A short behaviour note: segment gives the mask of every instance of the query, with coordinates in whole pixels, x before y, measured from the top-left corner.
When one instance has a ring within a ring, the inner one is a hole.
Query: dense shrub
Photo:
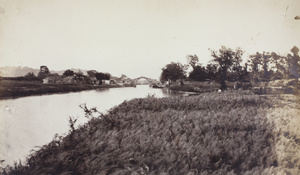
[[[27,164],[23,166],[19,165],[9,171],[13,174],[120,174],[250,174],[258,174],[273,166],[277,166],[277,159],[275,155],[273,146],[275,141],[272,130],[273,126],[266,118],[266,109],[272,107],[265,98],[254,95],[247,91],[221,93],[207,93],[197,96],[182,98],[166,98],[158,99],[150,96],[146,99],[135,99],[124,103],[112,109],[105,115],[98,118],[93,118],[86,124],[73,131],[65,137],[57,137],[50,143],[32,154],[28,159]]]
[[[199,93],[207,92],[218,91],[216,90],[220,89],[220,85],[218,83],[211,81],[201,82],[191,81],[187,81],[183,84],[185,85],[179,85],[177,84],[169,86],[169,89],[176,91],[193,92],[201,92]]]

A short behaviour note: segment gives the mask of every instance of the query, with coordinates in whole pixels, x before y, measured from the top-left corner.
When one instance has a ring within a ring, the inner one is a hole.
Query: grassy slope
[[[266,117],[273,123],[274,123],[274,127],[273,132],[276,137],[275,148],[276,154],[278,158],[278,162],[280,166],[277,169],[278,174],[300,174],[300,96],[290,95],[275,95],[267,97],[274,100],[275,108],[269,109]]]
[[[285,145],[290,143],[283,140],[286,136],[285,130],[289,130],[289,125],[295,125],[294,128],[300,127],[294,123],[287,124],[285,129],[279,130],[281,115],[275,111],[282,109],[282,104],[277,103],[265,97],[258,96],[246,91],[235,92],[213,93],[206,93],[196,96],[181,98],[168,98],[158,99],[151,97],[144,99],[136,99],[123,103],[110,111],[108,115],[92,119],[85,125],[72,132],[67,137],[56,137],[52,142],[30,156],[25,166],[16,166],[10,174],[108,174],[215,174],[269,174],[284,171],[294,173],[300,170],[299,163],[297,157],[287,157],[287,151],[280,148],[281,144]],[[300,139],[298,130],[296,129],[288,134],[294,140],[293,144],[299,145],[296,139]],[[287,106],[286,118],[290,118],[290,114],[296,118],[296,114],[291,114]],[[293,161],[288,165],[287,159]],[[282,156],[277,152],[282,151]],[[269,112],[275,110],[274,114]]]

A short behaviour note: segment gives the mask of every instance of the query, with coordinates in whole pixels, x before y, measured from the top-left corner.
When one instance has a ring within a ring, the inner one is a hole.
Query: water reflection
[[[65,94],[58,94],[38,96],[26,97],[15,99],[0,100],[0,160],[6,160],[2,166],[10,164],[19,159],[23,162],[26,157],[35,146],[41,146],[51,141],[56,133],[60,134],[67,133],[69,129],[68,120],[70,116],[78,118],[77,125],[87,122],[83,112],[78,106],[84,103],[89,107],[96,107],[101,112],[105,112],[111,108],[121,103],[125,100],[129,100],[135,98],[143,98],[149,95],[153,95],[156,97],[165,97],[179,95],[167,89],[153,89],[146,85],[141,85],[134,88],[113,88],[109,89],[95,90]]]

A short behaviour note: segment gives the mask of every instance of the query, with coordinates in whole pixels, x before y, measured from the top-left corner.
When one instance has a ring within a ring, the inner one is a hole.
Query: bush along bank
[[[265,97],[254,95],[249,91],[229,92],[221,93],[203,93],[198,96],[166,98],[159,99],[151,96],[145,99],[136,99],[123,103],[109,111],[108,114],[93,118],[83,126],[76,129],[72,128],[69,135],[62,137],[57,137],[50,143],[30,155],[25,165],[17,164],[13,167],[5,169],[11,174],[154,174],[257,174],[261,173],[266,174],[272,173],[274,167],[279,166],[274,149],[275,137],[273,133],[273,124],[265,117],[267,110],[274,107]]]

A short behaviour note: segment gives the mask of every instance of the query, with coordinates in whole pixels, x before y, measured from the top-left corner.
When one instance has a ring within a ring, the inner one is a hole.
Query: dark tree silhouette
[[[287,57],[288,66],[290,73],[290,78],[299,78],[300,64],[299,48],[295,46],[291,49],[292,54],[288,54]]]
[[[28,72],[24,77],[25,80],[33,81],[40,80],[36,77],[38,76],[34,76],[36,75],[32,72]]]
[[[41,80],[47,77],[50,73],[50,72],[47,66],[40,66],[40,70],[37,77]]]
[[[263,74],[263,78],[265,79],[269,78],[269,73],[268,68],[269,70],[268,65],[271,60],[271,58],[270,60],[271,56],[269,52],[263,52],[262,56],[262,60]]]
[[[203,81],[208,78],[208,74],[204,67],[197,65],[199,66],[195,66],[193,70],[190,72],[189,77],[192,80],[199,81]]]
[[[74,80],[78,83],[84,83],[84,77],[85,77],[81,71],[77,71],[79,72],[75,72],[74,75]]]
[[[73,71],[69,69],[65,71],[64,70],[63,76],[74,76],[74,71]]]
[[[206,68],[208,79],[212,80],[216,80],[217,78],[218,66],[215,64],[208,64],[207,63]]]
[[[274,79],[277,79],[288,78],[288,71],[285,65],[284,56],[278,55],[277,53],[273,52],[271,54],[271,62],[273,65],[271,68],[271,69],[273,73],[272,77],[270,78]]]
[[[91,70],[87,71],[88,76],[91,77],[95,77],[95,74],[98,72],[95,70]]]
[[[100,81],[100,83],[98,84],[102,85],[102,80],[109,80],[110,78],[110,74],[108,73],[104,73],[99,72],[95,73],[95,75],[96,79]]]
[[[170,84],[175,81],[179,79],[181,79],[185,78],[185,68],[181,63],[177,63],[171,62],[172,63],[168,64],[163,68],[162,69],[161,78],[159,79],[163,82],[168,81],[169,83]]]
[[[234,81],[242,81],[244,80],[244,76],[245,76],[243,71],[243,67],[241,65],[242,60],[242,56],[244,52],[244,51],[239,48],[235,50],[237,51],[236,52],[233,56],[233,60],[231,80]]]
[[[196,65],[197,67],[199,63],[199,59],[197,55],[187,55],[187,58],[186,56],[188,64],[191,66],[192,66],[193,69],[195,69]]]
[[[240,49],[236,49],[235,51],[229,48],[227,48],[224,46],[223,46],[217,51],[212,50],[211,53],[212,57],[214,58],[212,61],[218,64],[218,71],[220,76],[219,79],[221,85],[221,89],[223,90],[226,89],[226,82],[229,70],[232,70],[234,64],[240,64],[236,62],[238,61],[236,60],[241,60],[242,54],[243,56],[243,51]]]
[[[202,81],[206,79],[207,77],[207,73],[204,66],[203,68],[199,63],[199,59],[197,55],[187,55],[186,57],[188,65],[186,66],[190,65],[193,69],[189,74],[189,79],[197,81]]]
[[[250,55],[250,60],[249,58],[248,62],[251,67],[251,72],[250,76],[251,78],[251,82],[252,84],[259,81],[260,78],[259,73],[260,72],[259,69],[259,65],[261,65],[262,59],[262,57],[260,53],[258,51],[256,54]]]
[[[255,79],[255,81],[258,81],[259,78],[268,79],[270,78],[269,69],[269,63],[272,62],[272,54],[268,53],[270,52],[265,52],[261,53],[257,52],[256,54],[250,55],[250,63],[252,67],[253,75]],[[262,71],[259,70],[259,65],[261,66],[262,70]],[[261,71],[262,73],[260,76]]]

